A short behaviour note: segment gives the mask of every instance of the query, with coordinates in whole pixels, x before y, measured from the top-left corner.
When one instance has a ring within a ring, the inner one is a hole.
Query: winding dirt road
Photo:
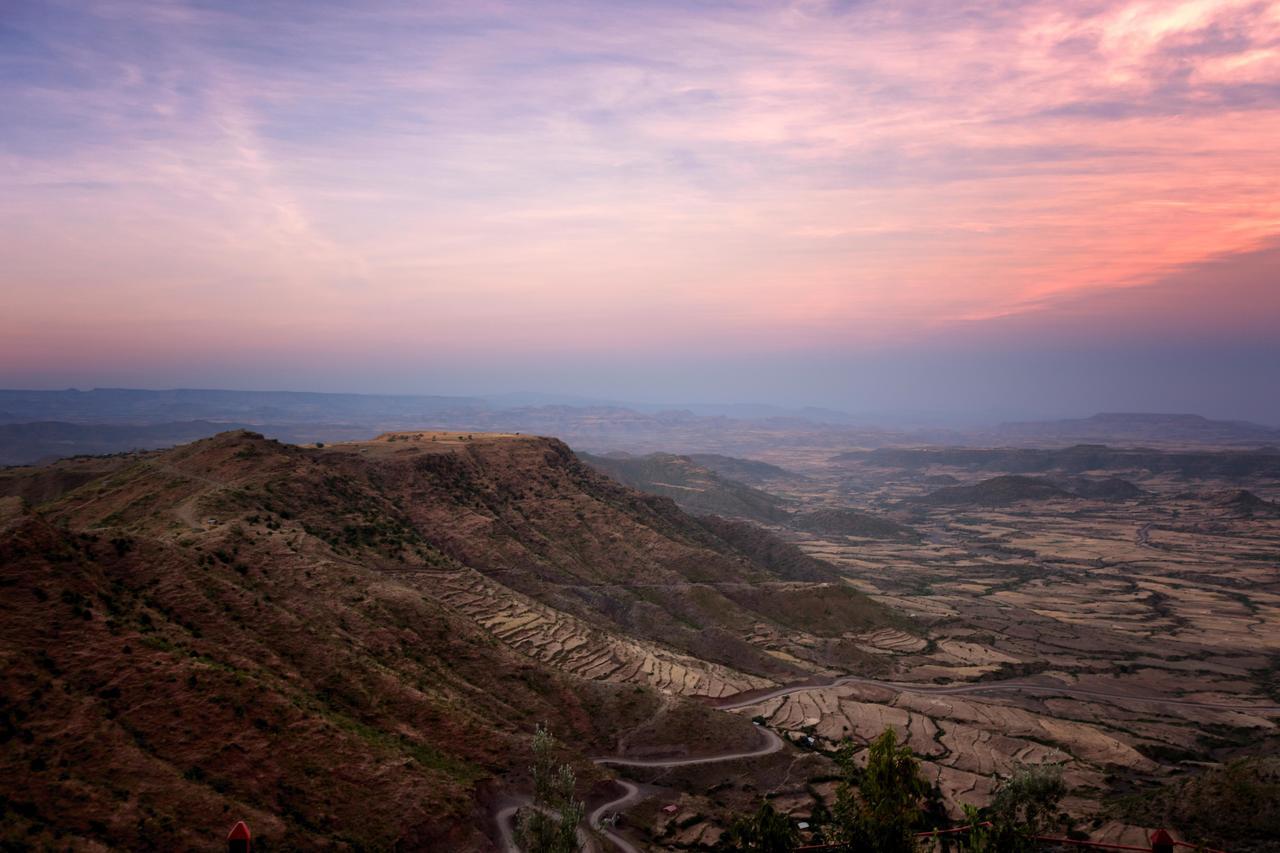
[[[533,807],[532,799],[526,797],[522,797],[496,812],[494,818],[498,828],[501,841],[501,849],[506,853],[522,853],[521,849],[515,840],[515,821],[518,811],[523,808]],[[578,845],[584,850],[594,849],[593,838],[584,830],[579,828],[577,832]],[[628,853],[641,853],[633,847],[628,847]]]
[[[1179,707],[1234,711],[1280,717],[1280,705],[1243,705],[1194,701],[1113,691],[1094,690],[1063,685],[1037,683],[1016,679],[1003,681],[934,685],[893,682],[855,676],[844,676],[827,682],[788,686],[756,693],[746,698],[731,698],[715,703],[714,708],[727,711],[737,710],[780,697],[845,685],[863,685],[916,694],[948,696],[1003,692],[1062,695],[1071,697],[1129,702],[1145,702]],[[737,751],[702,757],[671,759],[634,759],[622,757],[604,757],[593,759],[594,763],[605,766],[651,768],[670,768],[731,761],[762,756],[781,750],[786,743],[775,732],[763,726],[757,726],[766,741],[755,750]],[[638,848],[603,823],[609,813],[620,813],[641,798],[639,786],[625,780],[617,779],[625,794],[597,807],[588,815],[588,825],[623,853],[642,853]],[[505,853],[519,853],[512,832],[513,819],[518,809],[530,803],[527,799],[501,809],[496,815]]]
[[[764,737],[764,743],[758,748],[724,753],[703,757],[668,759],[633,759],[622,757],[604,757],[593,759],[596,765],[648,768],[670,768],[723,762],[764,756],[781,750],[786,743],[775,732],[761,726],[756,728]],[[600,805],[588,815],[588,825],[624,853],[642,853],[639,849],[603,823],[609,813],[621,813],[641,797],[641,789],[627,780],[615,779],[624,790],[623,795]],[[531,805],[529,798],[522,798],[495,813],[503,850],[507,853],[519,853],[513,830],[514,819],[519,809]]]
[[[631,759],[619,757],[607,757],[594,759],[594,763],[600,765],[651,768],[661,768],[680,767],[722,762],[758,757],[780,751],[784,746],[784,740],[771,730],[761,726],[756,728],[764,735],[764,744],[757,749],[724,753],[711,756],[676,759]],[[609,812],[621,812],[638,798],[640,793],[637,786],[623,780],[617,780],[626,790],[623,796],[603,804],[592,812],[589,819],[589,825],[600,833],[624,853],[641,853],[634,845],[602,824],[602,818]]]
[[[733,752],[704,757],[697,757],[674,759],[633,759],[622,757],[606,757],[593,759],[594,763],[601,765],[652,768],[665,768],[707,764],[768,755],[783,748],[784,742],[775,732],[759,725],[757,729],[765,736],[765,742],[761,747],[751,750]]]
[[[624,758],[618,757],[594,758],[595,764],[616,767],[688,767],[694,765],[705,765],[725,761],[736,761],[740,758],[756,758],[780,751],[785,743],[775,732],[759,725],[756,729],[764,736],[764,743],[757,748],[696,758]],[[588,822],[591,827],[610,841],[624,853],[641,853],[639,848],[603,824],[602,818],[610,812],[622,812],[640,797],[640,788],[619,778],[617,782],[627,791],[622,796],[603,804],[592,812]]]
[[[521,853],[514,837],[514,824],[516,815],[520,808],[530,805],[528,800],[521,802],[516,802],[501,809],[495,813],[494,818],[499,832],[501,849],[506,853]]]
[[[608,812],[622,812],[641,797],[640,788],[635,784],[619,778],[616,782],[623,787],[625,792],[623,796],[603,804],[592,811],[588,817],[589,826],[596,830],[619,850],[625,853],[642,853],[633,844],[603,824],[603,820]]]

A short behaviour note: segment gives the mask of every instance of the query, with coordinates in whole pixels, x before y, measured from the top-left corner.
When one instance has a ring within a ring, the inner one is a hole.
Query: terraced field
[[[925,763],[927,774],[951,795],[947,797],[953,816],[960,816],[960,803],[982,801],[989,794],[994,777],[1011,772],[1020,763],[1063,763],[1068,783],[1075,788],[1101,788],[1106,774],[1119,767],[1145,773],[1156,773],[1159,767],[1126,743],[1093,725],[1023,708],[1013,701],[976,697],[941,697],[848,685],[782,697],[741,709],[739,713],[764,717],[771,727],[813,736],[819,747],[834,748],[844,737],[868,741],[892,726]]]
[[[892,725],[926,763],[955,813],[961,803],[985,803],[994,779],[1020,763],[1060,762],[1073,791],[1071,810],[1083,820],[1096,820],[1095,837],[1136,840],[1138,831],[1107,820],[1100,807],[1118,786],[1149,784],[1191,773],[1203,762],[1280,748],[1280,719],[1262,707],[1277,705],[1276,673],[1280,666],[1280,522],[1264,499],[1280,497],[1280,482],[1247,483],[1264,501],[1232,494],[1241,484],[1127,472],[1090,472],[1095,476],[1123,474],[1146,494],[1126,500],[1060,498],[1020,501],[1004,506],[942,506],[914,502],[941,482],[974,483],[991,473],[936,466],[912,472],[774,455],[768,460],[804,472],[807,480],[771,484],[804,510],[847,506],[889,517],[921,533],[919,542],[890,541],[775,529],[808,553],[840,566],[847,582],[927,626],[925,637],[894,640],[890,631],[864,639],[867,649],[886,656],[894,680],[921,684],[921,693],[850,684],[774,698],[739,709],[794,737],[813,737],[816,748],[829,748],[845,736],[865,741]],[[1081,690],[1080,695],[929,695],[926,685],[1007,678],[1021,675]]]
[[[645,684],[670,695],[721,697],[773,685],[771,680],[738,672],[726,667],[680,654],[649,643],[602,630],[501,585],[472,570],[431,575],[431,594],[457,611],[473,619],[500,640],[523,653],[572,674],[592,680]]]
[[[1041,498],[993,506],[914,502],[942,482],[971,483],[981,479],[971,471],[932,469],[911,474],[773,456],[806,477],[769,483],[800,513],[842,506],[892,519],[910,533],[891,539],[820,534],[779,523],[771,531],[840,569],[844,583],[888,606],[914,625],[819,635],[764,620],[743,628],[742,639],[794,668],[795,678],[754,676],[614,632],[516,593],[478,572],[456,572],[437,579],[438,596],[503,642],[537,659],[584,678],[650,685],[667,694],[705,697],[743,717],[756,719],[802,748],[800,757],[741,770],[718,782],[697,767],[667,767],[657,786],[636,767],[621,769],[643,783],[634,811],[651,817],[653,843],[712,844],[722,823],[764,789],[777,806],[803,819],[819,796],[830,802],[830,754],[846,737],[864,743],[892,726],[919,757],[951,816],[988,801],[998,779],[1021,764],[1060,763],[1071,792],[1067,809],[1096,840],[1142,841],[1143,830],[1114,820],[1105,807],[1116,791],[1175,780],[1215,761],[1280,745],[1274,681],[1280,654],[1280,521],[1214,498],[1232,485],[1126,472],[1140,487],[1124,500],[1081,498],[1043,489]],[[820,653],[831,642],[843,643],[879,666],[876,677],[902,686],[862,681],[781,691],[801,678],[832,679],[857,670]],[[775,594],[820,601],[824,583],[778,583]],[[684,822],[662,817],[654,804],[680,790]],[[736,585],[693,584],[687,593],[742,596]],[[1265,495],[1280,494],[1280,484],[1254,484]],[[707,784],[716,796],[696,793]]]
[[[891,539],[814,532],[811,525],[770,524],[771,531],[840,569],[845,583],[870,595],[924,629],[910,632],[888,627],[841,636],[883,665],[880,681],[837,677],[852,670],[814,664],[811,636],[758,623],[746,640],[832,684],[770,688],[717,706],[767,725],[801,748],[792,764],[744,769],[726,777],[669,770],[661,784],[680,790],[680,822],[665,818],[654,807],[662,788],[634,808],[654,844],[711,844],[726,817],[765,790],[775,806],[803,820],[820,797],[831,805],[830,754],[846,737],[864,743],[892,726],[922,761],[952,817],[988,801],[998,779],[1021,764],[1060,764],[1069,787],[1068,812],[1094,839],[1145,843],[1144,828],[1126,825],[1107,810],[1117,793],[1175,781],[1217,761],[1280,749],[1280,514],[1266,499],[1280,496],[1280,482],[1249,482],[1259,496],[1239,493],[1239,483],[1190,479],[1163,473],[1093,471],[1065,483],[1083,493],[1121,496],[1100,498],[1032,485],[1033,498],[1007,500],[1021,486],[1018,478],[1000,480],[999,506],[915,500],[942,486],[974,487],[959,494],[984,495],[983,479],[994,472],[948,468],[902,471],[835,464],[813,449],[795,456],[775,452],[766,458],[806,476],[769,482],[799,514],[847,508],[889,519],[907,532]]]

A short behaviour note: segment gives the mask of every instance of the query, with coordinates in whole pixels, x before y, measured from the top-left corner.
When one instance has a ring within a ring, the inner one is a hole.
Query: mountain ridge
[[[850,625],[900,624],[847,585],[787,581],[787,556],[753,556],[741,535],[705,526],[663,499],[639,494],[590,470],[560,442],[535,437],[413,433],[335,447],[295,447],[241,430],[164,451],[109,458],[93,471],[74,459],[44,469],[35,507],[14,492],[0,499],[1,652],[10,683],[0,715],[10,746],[0,760],[1,837],[35,843],[106,841],[113,846],[192,847],[207,844],[231,814],[247,817],[273,843],[296,847],[339,845],[491,849],[488,803],[504,785],[520,780],[533,722],[547,721],[569,741],[580,763],[665,702],[683,703],[701,726],[714,723],[684,697],[723,696],[829,670],[822,661],[861,661],[842,635]],[[733,634],[747,623],[809,638],[811,661],[783,661]],[[747,720],[713,721],[750,732]],[[588,784],[600,773],[579,763]]]

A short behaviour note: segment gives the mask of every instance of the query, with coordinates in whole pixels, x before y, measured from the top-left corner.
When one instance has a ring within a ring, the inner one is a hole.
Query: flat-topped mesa
[[[385,432],[368,441],[353,441],[339,443],[333,446],[364,445],[382,443],[424,442],[439,443],[466,443],[511,440],[547,440],[538,436],[516,433],[472,432],[455,430],[398,430]]]
[[[886,609],[845,584],[819,590],[787,586],[795,580],[832,580],[838,573],[759,529],[735,522],[691,517],[666,498],[639,493],[588,467],[559,439],[530,435],[434,430],[397,430],[366,441],[309,446],[288,445],[239,429],[163,452],[136,454],[50,508],[51,514],[74,528],[110,529],[113,535],[143,535],[185,547],[196,544],[230,550],[207,540],[231,535],[244,551],[269,545],[294,553],[314,551],[313,558],[356,562],[369,569],[390,573],[451,571],[466,567],[597,629],[656,644],[758,678],[785,682],[862,658],[833,638],[840,633],[882,627],[894,621]],[[761,625],[771,637],[802,630],[827,639],[807,644],[798,659],[773,655],[744,628]]]
[[[444,454],[480,450],[507,450],[541,448],[554,448],[557,455],[571,455],[571,451],[557,439],[520,433],[472,432],[462,430],[425,430],[399,430],[385,432],[372,439],[327,443],[306,446],[308,450],[316,449],[326,454],[357,454],[366,458],[380,458],[390,456],[418,454]]]
[[[478,784],[492,773],[527,763],[514,720],[546,720],[592,750],[608,745],[594,720],[607,717],[617,690],[566,676],[515,648],[436,594],[435,575],[420,570],[438,555],[381,491],[343,472],[323,451],[280,444],[246,433],[227,433],[170,451],[131,455],[125,463],[29,511],[16,494],[0,502],[0,562],[5,568],[0,656],[6,661],[6,705],[30,734],[7,745],[4,797],[24,804],[17,829],[37,847],[55,842],[51,826],[95,827],[89,835],[113,848],[196,849],[235,811],[283,848],[344,845],[381,849],[485,849],[487,841],[471,820]],[[112,821],[123,790],[150,810],[148,821]],[[75,756],[75,775],[69,780],[49,751]],[[85,829],[74,829],[60,843],[86,847]]]

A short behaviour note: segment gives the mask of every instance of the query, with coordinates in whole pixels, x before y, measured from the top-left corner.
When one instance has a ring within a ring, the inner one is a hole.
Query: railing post
[[[1173,853],[1174,849],[1174,841],[1170,834],[1164,829],[1159,829],[1150,834],[1151,853]]]
[[[248,826],[242,819],[234,825],[227,836],[227,841],[228,853],[250,853],[251,849],[251,834]]]

